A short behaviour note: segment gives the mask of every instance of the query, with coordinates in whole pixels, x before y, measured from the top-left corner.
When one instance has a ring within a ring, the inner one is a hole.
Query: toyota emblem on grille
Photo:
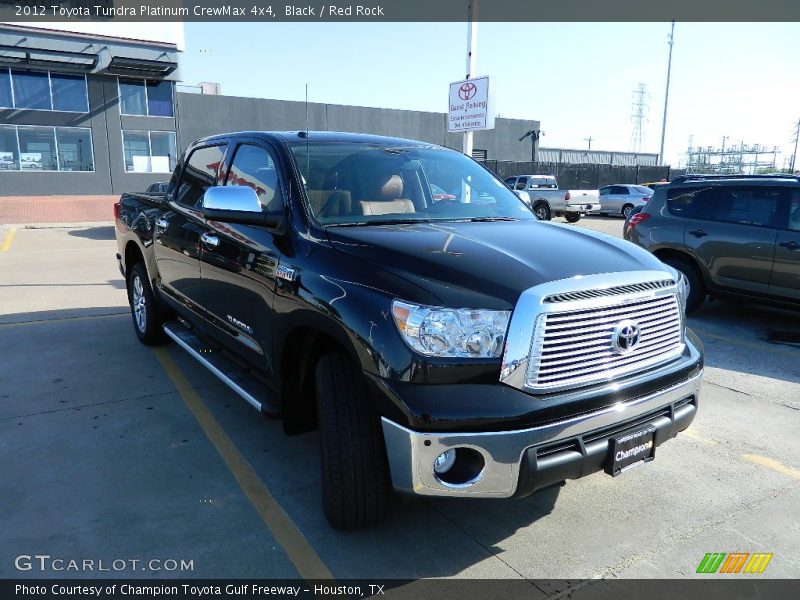
[[[612,336],[612,348],[616,353],[623,354],[633,351],[638,346],[640,339],[640,329],[638,324],[631,320],[625,320],[618,323],[615,327]]]

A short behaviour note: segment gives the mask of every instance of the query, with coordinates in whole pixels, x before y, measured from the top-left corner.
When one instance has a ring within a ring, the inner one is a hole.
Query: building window
[[[13,88],[13,93],[15,108],[21,108],[43,110],[52,110],[48,73],[46,72],[18,71],[12,70],[11,73]]]
[[[169,81],[123,79],[118,78],[121,109],[123,115],[174,117],[173,98],[173,84]]]
[[[87,128],[66,127],[18,126],[0,125],[0,170],[6,171],[10,170],[26,172],[57,171],[75,171],[90,172],[94,170],[91,130]]]
[[[11,90],[11,84],[10,73],[8,69],[0,69],[0,107],[13,107],[13,102]]]
[[[87,87],[87,82],[85,76],[53,73],[46,71],[29,71],[10,69],[0,69],[0,107],[17,108],[35,110],[50,110],[85,113],[89,111]]]
[[[13,126],[0,126],[0,171],[13,170],[19,170],[19,156],[16,133],[16,128]]]
[[[59,171],[94,171],[91,131],[87,129],[78,128],[56,127],[56,135],[59,167]]]
[[[21,169],[25,171],[57,171],[58,167],[54,128],[21,126],[17,128],[19,142]]]
[[[54,110],[76,112],[88,112],[88,104],[86,80],[84,76],[78,75],[71,75],[50,73],[50,82],[52,94],[52,102]]]
[[[123,147],[125,172],[148,173],[170,173],[175,169],[177,151],[176,136],[175,132],[167,131],[123,131]]]

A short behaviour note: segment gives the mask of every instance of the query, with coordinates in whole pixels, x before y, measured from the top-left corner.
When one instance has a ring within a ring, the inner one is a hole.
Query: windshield
[[[479,165],[458,152],[433,147],[388,147],[362,143],[301,143],[291,144],[291,149],[302,178],[311,214],[322,225],[350,225],[465,220],[535,220],[533,213],[508,187]]]

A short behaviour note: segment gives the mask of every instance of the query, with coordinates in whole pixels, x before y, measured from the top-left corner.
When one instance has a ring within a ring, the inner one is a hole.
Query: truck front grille
[[[532,391],[547,392],[604,381],[641,370],[677,357],[683,351],[681,312],[676,293],[663,293],[653,297],[626,299],[616,298],[617,303],[582,309],[542,313],[537,319],[530,351],[525,387]]]

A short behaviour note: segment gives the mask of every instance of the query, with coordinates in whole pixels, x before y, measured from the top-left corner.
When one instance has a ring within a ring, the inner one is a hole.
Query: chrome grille
[[[638,296],[626,299],[610,298],[618,303],[589,308],[541,313],[537,320],[531,345],[525,386],[532,391],[554,391],[608,380],[621,375],[638,371],[678,356],[683,348],[681,314],[677,297],[673,291],[659,290],[661,292],[647,297]],[[638,326],[638,343],[628,352],[615,346],[615,331],[627,322]]]
[[[637,292],[667,288],[675,285],[674,281],[670,279],[640,283],[596,289],[583,290],[556,294],[551,295],[544,298],[545,303],[567,302],[616,295],[629,294]]]

